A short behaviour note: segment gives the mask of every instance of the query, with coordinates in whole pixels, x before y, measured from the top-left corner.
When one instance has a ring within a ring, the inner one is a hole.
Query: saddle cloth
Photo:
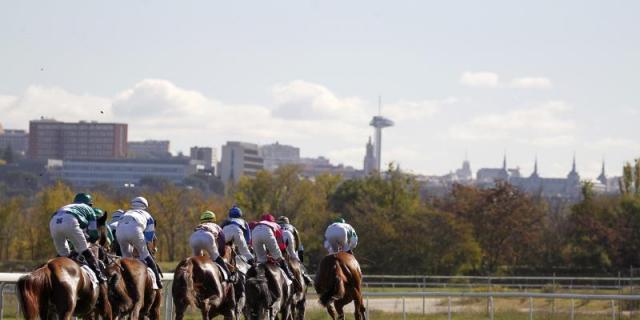
[[[153,288],[154,290],[159,289],[156,281],[155,274],[151,268],[147,267],[147,272],[149,276],[152,280]]]
[[[92,284],[92,288],[97,288],[98,286],[98,280],[96,275],[88,266],[83,264],[82,266],[81,264],[81,269],[89,278]]]

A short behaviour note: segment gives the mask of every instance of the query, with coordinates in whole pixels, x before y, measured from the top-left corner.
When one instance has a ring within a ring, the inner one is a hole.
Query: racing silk
[[[118,217],[113,217],[109,223],[108,224],[109,228],[113,231],[115,231],[119,222],[122,218],[122,216]]]
[[[212,234],[216,240],[216,244],[218,248],[218,250],[224,254],[224,248],[226,243],[224,234],[221,227],[216,224],[212,222],[208,222],[206,223],[202,223],[195,228],[194,231],[202,231],[207,232]]]
[[[246,221],[240,218],[229,218],[224,221],[223,220],[222,226],[223,228],[228,225],[232,225],[236,226],[241,229],[245,239],[246,243],[251,243],[251,232],[249,228],[249,226]]]
[[[146,211],[142,209],[133,209],[127,211],[122,217],[121,221],[134,220],[138,227],[144,230],[143,232],[144,236],[146,242],[151,242],[155,235],[155,221],[150,214]]]
[[[96,212],[92,207],[86,204],[80,203],[74,203],[64,206],[57,210],[56,215],[61,214],[69,214],[75,217],[78,222],[81,229],[86,229],[89,236],[89,240],[92,242],[99,238],[99,233],[97,229]]]
[[[289,232],[293,235],[294,243],[294,250],[297,251],[299,250],[303,250],[303,246],[302,246],[299,234],[297,230],[293,225],[289,224],[282,224],[281,227],[285,232]],[[288,243],[287,246],[289,245]]]
[[[277,223],[273,222],[267,221],[262,220],[262,221],[257,222],[256,227],[262,225],[264,225],[268,227],[272,230],[275,237],[278,243],[278,245],[281,250],[285,250],[286,249],[286,245],[283,238],[283,235],[281,227]]]

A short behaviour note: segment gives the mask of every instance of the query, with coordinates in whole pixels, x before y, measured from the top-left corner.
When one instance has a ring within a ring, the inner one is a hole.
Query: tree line
[[[94,195],[96,206],[109,212],[126,207],[133,196],[143,195],[149,200],[151,212],[158,222],[157,233],[160,240],[158,256],[160,260],[177,261],[189,255],[188,237],[198,222],[199,214],[205,210],[215,211],[219,222],[226,217],[226,212],[234,203],[241,207],[249,221],[267,212],[275,216],[286,215],[300,231],[308,264],[313,269],[324,255],[323,236],[325,228],[337,217],[344,217],[357,231],[360,240],[355,252],[365,272],[397,274],[547,274],[613,274],[640,265],[640,161],[624,167],[620,195],[594,194],[589,183],[584,183],[582,200],[575,204],[558,207],[535,195],[525,193],[506,183],[500,182],[490,189],[455,184],[447,196],[435,199],[424,196],[417,180],[391,166],[383,176],[372,175],[361,179],[345,180],[338,176],[322,175],[311,180],[300,178],[300,167],[284,166],[274,172],[260,171],[255,178],[244,178],[221,194],[204,192],[198,188],[177,186],[160,179],[141,187],[116,189],[100,186],[87,190],[77,190],[60,180],[31,195],[0,195],[0,261],[20,260],[43,261],[55,253],[48,229],[51,214],[72,199],[75,192],[88,191]]]

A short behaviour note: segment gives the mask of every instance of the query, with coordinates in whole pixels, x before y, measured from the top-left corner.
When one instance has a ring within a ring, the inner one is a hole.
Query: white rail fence
[[[640,301],[640,295],[634,294],[587,294],[565,293],[515,292],[496,292],[492,291],[484,292],[458,291],[426,291],[422,292],[364,292],[368,313],[371,300],[388,298],[401,299],[401,312],[404,320],[410,312],[407,308],[407,299],[422,299],[422,314],[426,314],[426,300],[436,298],[447,298],[446,314],[450,320],[455,311],[452,305],[452,298],[480,298],[487,299],[487,313],[489,319],[494,319],[496,310],[494,299],[499,298],[528,299],[528,309],[529,319],[533,319],[534,312],[533,299],[549,299],[570,300],[569,315],[570,319],[574,319],[576,315],[575,300],[600,300],[609,302],[611,319],[616,320],[620,316],[618,310],[616,302],[625,301]],[[430,282],[425,279],[468,280],[478,280],[484,281],[501,280],[560,281],[564,280],[583,281],[619,281],[629,283],[638,283],[640,278],[621,278],[587,277],[578,278],[560,277],[469,277],[459,276],[455,277],[443,276],[425,276],[420,283],[424,284]],[[0,273],[0,319],[4,319],[5,311],[5,295],[16,295],[15,284],[22,274],[16,273]],[[164,289],[163,311],[166,320],[172,319],[173,313],[173,303],[165,303],[172,300],[171,291]],[[387,280],[394,279],[414,279],[414,276],[386,276],[365,276],[365,280],[380,278]],[[173,278],[173,274],[166,274],[164,280],[165,288],[170,288]],[[16,305],[15,312],[11,317],[20,318],[20,312]],[[408,283],[415,284],[419,282],[401,282],[404,286]],[[380,281],[384,283],[394,283],[387,281]]]

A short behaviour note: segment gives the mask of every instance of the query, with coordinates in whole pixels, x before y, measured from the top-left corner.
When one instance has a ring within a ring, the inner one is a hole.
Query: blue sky
[[[574,151],[578,158],[578,168],[587,178],[596,176],[604,156],[609,173],[617,174],[623,162],[637,157],[640,143],[634,130],[640,115],[637,75],[640,71],[640,26],[637,22],[640,3],[631,1],[285,1],[255,3],[199,1],[168,1],[54,2],[16,1],[0,3],[0,122],[4,127],[26,128],[29,119],[47,116],[66,121],[89,120],[128,122],[131,139],[172,139],[172,150],[186,150],[193,145],[219,146],[229,139],[265,143],[276,141],[297,145],[305,156],[325,155],[336,161],[361,167],[365,143],[372,130],[366,125],[377,109],[377,96],[383,96],[383,112],[397,123],[384,132],[383,162],[395,161],[416,173],[443,174],[459,166],[467,152],[473,168],[500,165],[505,150],[510,166],[519,166],[529,175],[536,154],[542,176],[561,176],[567,174]]]

